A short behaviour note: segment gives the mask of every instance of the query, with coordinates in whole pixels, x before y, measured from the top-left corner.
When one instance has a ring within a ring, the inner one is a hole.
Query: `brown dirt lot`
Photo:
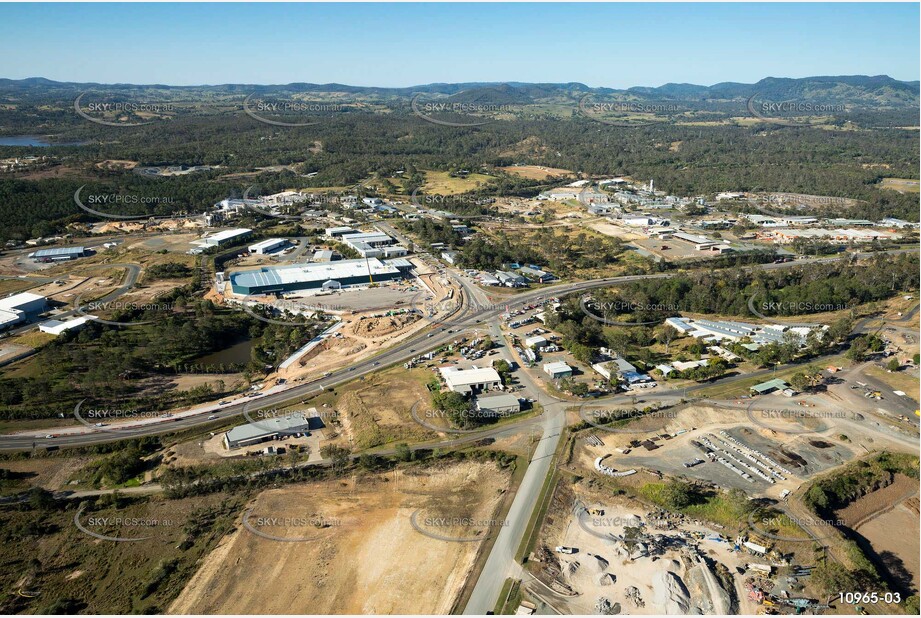
[[[67,482],[81,469],[93,459],[89,457],[51,457],[47,458],[36,458],[3,462],[2,467],[13,472],[31,474],[26,480],[29,485],[35,487],[41,487],[50,491],[64,489]]]
[[[503,171],[530,179],[543,180],[549,177],[556,176],[556,177],[574,175],[574,173],[570,170],[533,165],[526,165],[524,166],[511,166],[499,168]]]
[[[901,568],[890,569],[894,575],[903,569],[909,574],[916,594],[921,570],[919,532],[919,513],[918,480],[899,474],[890,485],[866,495],[851,503],[848,507],[837,512],[837,517],[869,541],[873,549],[888,566],[901,564]]]
[[[399,368],[368,376],[365,381],[356,382],[353,387],[343,392],[333,405],[341,422],[343,432],[358,448],[366,448],[397,441],[417,441],[436,437],[433,433],[416,423],[410,415],[411,408],[418,401],[429,402],[429,394],[422,380],[430,375],[421,370],[414,370],[411,377],[405,375],[405,370]],[[312,405],[323,404],[322,397],[312,401]]]
[[[838,518],[843,520],[848,527],[858,527],[865,523],[890,506],[901,502],[910,496],[918,493],[918,481],[900,474],[895,476],[893,482],[887,486],[864,496],[853,502],[844,509],[837,512]]]
[[[251,524],[259,518],[281,518],[283,525],[258,528],[275,537],[313,539],[301,542],[283,542],[257,536],[241,525],[218,545],[168,610],[172,614],[194,613],[321,614],[367,613],[448,614],[473,565],[480,543],[443,541],[420,534],[409,521],[412,513],[419,511],[418,523],[429,517],[467,517],[490,520],[510,479],[491,463],[465,462],[421,470],[411,469],[344,482],[310,484],[263,492],[252,505]],[[308,525],[294,526],[298,518],[331,524],[321,529]],[[468,536],[484,531],[468,530]]]

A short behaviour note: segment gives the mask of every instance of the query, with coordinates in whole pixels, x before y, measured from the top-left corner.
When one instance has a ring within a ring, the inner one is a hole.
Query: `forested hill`
[[[477,92],[491,93],[518,103],[539,101],[556,98],[578,97],[588,94],[629,97],[642,99],[698,102],[742,100],[754,96],[777,101],[797,99],[825,103],[841,102],[864,107],[917,107],[919,103],[919,81],[900,81],[887,76],[819,76],[793,79],[768,77],[752,84],[725,82],[709,86],[671,83],[656,87],[636,86],[625,89],[594,87],[575,82],[566,83],[480,82],[456,83],[437,83],[398,88],[353,86],[341,84],[292,83],[281,85],[236,84],[185,86],[58,82],[38,77],[18,80],[0,79],[0,96],[53,97],[100,89],[110,92],[165,91],[177,95],[195,96],[201,94],[235,95],[243,92],[276,93],[314,93],[321,94],[340,93],[358,96],[393,98],[410,98],[420,94],[475,97]]]

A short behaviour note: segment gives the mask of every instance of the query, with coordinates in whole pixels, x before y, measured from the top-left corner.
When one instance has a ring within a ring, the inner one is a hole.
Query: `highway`
[[[468,298],[476,298],[475,310],[469,310],[466,304],[450,321],[458,325],[450,329],[446,326],[428,333],[424,331],[399,343],[377,355],[361,360],[350,366],[333,372],[325,377],[253,399],[261,408],[280,407],[318,392],[340,385],[388,366],[400,363],[455,340],[459,335],[448,331],[473,328],[499,316],[507,307],[511,309],[548,298],[645,279],[673,277],[680,272],[669,272],[604,278],[564,284],[548,285],[503,299],[501,308],[482,301],[482,293],[462,278],[454,277],[467,291]],[[209,414],[221,419],[242,415],[244,406],[251,402],[245,402],[227,406],[209,413],[183,417],[175,417],[169,422],[127,428],[117,432],[105,431],[67,435],[51,438],[11,434],[0,436],[0,451],[22,451],[39,447],[56,446],[61,448],[93,445],[131,438],[169,433],[212,423],[216,419],[208,419]],[[852,259],[852,255],[845,255],[790,262],[754,265],[745,267],[773,270],[811,263],[823,263]],[[133,264],[110,264],[109,267],[125,267],[129,269],[128,279],[123,286],[106,297],[123,293],[133,285],[140,267]],[[888,253],[917,252],[917,248],[895,250]],[[856,256],[867,257],[874,254],[864,253]]]

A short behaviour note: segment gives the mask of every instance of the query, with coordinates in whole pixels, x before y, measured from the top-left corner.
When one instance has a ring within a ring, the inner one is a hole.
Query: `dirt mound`
[[[415,314],[399,314],[401,315],[367,317],[359,319],[351,328],[352,334],[363,337],[378,337],[388,335],[402,330],[419,319],[419,316]]]
[[[592,562],[598,572],[603,573],[606,571],[609,565],[608,561],[599,555],[589,554],[594,560]]]
[[[659,570],[652,576],[653,601],[656,605],[663,609],[665,614],[674,615],[682,615],[687,614],[690,606],[690,595],[682,580],[673,572],[665,570]]]

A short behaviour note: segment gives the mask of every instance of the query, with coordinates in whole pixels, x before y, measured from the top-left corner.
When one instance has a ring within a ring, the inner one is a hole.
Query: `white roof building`
[[[223,230],[216,232],[192,243],[205,247],[211,247],[220,246],[226,244],[230,241],[248,236],[252,233],[252,230],[247,228],[237,228],[235,229]]]
[[[47,309],[47,302],[46,297],[28,292],[23,292],[0,299],[0,329],[8,327],[32,317],[36,316]]]
[[[250,253],[263,255],[269,253],[282,247],[288,243],[287,239],[280,238],[270,238],[249,246],[248,249]]]
[[[565,377],[571,377],[572,373],[572,368],[566,363],[562,361],[558,361],[554,362],[546,363],[543,366],[543,371],[553,379],[557,379]]]
[[[497,371],[491,368],[473,368],[465,370],[453,366],[440,368],[440,373],[446,384],[451,391],[463,394],[488,390],[501,387],[501,379]]]
[[[97,320],[98,316],[86,315],[68,321],[48,320],[39,324],[39,331],[57,336],[69,330],[81,328],[90,321]]]
[[[542,336],[538,335],[536,336],[530,337],[525,340],[526,347],[533,349],[539,349],[546,346],[548,343],[547,339]]]

